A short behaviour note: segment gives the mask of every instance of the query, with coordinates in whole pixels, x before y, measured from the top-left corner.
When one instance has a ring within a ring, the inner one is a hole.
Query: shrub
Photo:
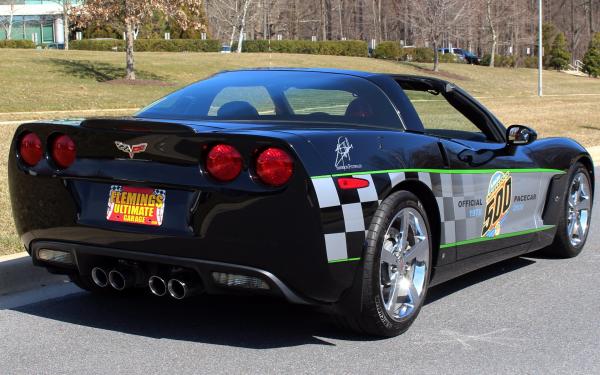
[[[243,42],[242,48],[242,52],[258,53],[263,52],[285,53],[306,54],[334,55],[347,56],[368,56],[367,42],[361,41],[322,41],[294,40],[268,41],[269,40],[248,40]],[[237,50],[237,41],[232,44],[232,51]]]
[[[402,56],[403,51],[398,42],[390,41],[386,41],[378,44],[374,50],[372,55],[374,58],[383,59],[399,60]]]
[[[413,61],[425,63],[432,63],[434,60],[434,53],[433,49],[427,48],[415,48],[414,51]]]
[[[538,66],[538,60],[537,56],[527,56],[522,59],[522,61],[523,67],[528,68],[537,68]]]
[[[553,68],[557,70],[562,70],[566,68],[569,63],[571,59],[571,53],[567,49],[567,42],[564,33],[560,32],[555,38],[550,51],[549,67]]]
[[[169,40],[159,39],[137,39],[134,43],[134,49],[138,52],[216,52],[220,51],[220,42],[216,40],[184,39],[173,39]],[[118,39],[102,39],[98,40],[88,39],[70,42],[70,49],[81,50],[107,51],[114,50],[124,51],[125,47],[125,41]]]
[[[444,54],[440,52],[438,56],[439,56],[439,62],[442,63],[454,63],[458,62],[456,55],[450,53],[446,53]]]
[[[69,48],[75,50],[81,50],[104,51],[110,51],[116,48],[119,50],[123,50],[125,47],[125,41],[118,39],[84,39],[80,40],[70,41]]]
[[[29,49],[36,48],[36,44],[30,40],[4,40],[0,41],[0,48],[10,48]]]
[[[593,77],[600,77],[600,32],[594,34],[592,39],[590,42],[589,47],[583,58],[584,67],[583,70],[588,74]]]
[[[514,55],[507,55],[495,54],[494,65],[496,67],[516,67],[517,61]],[[481,65],[489,66],[491,61],[491,54],[485,54],[481,60]]]

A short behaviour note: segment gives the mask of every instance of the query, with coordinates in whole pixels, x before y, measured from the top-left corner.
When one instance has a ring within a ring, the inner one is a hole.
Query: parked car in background
[[[219,52],[224,53],[231,53],[231,46],[227,45],[222,45],[221,51]]]
[[[452,48],[451,50],[448,48],[440,48],[438,52],[445,53],[451,53],[457,56],[457,58],[466,63],[471,64],[478,65],[481,63],[481,59],[471,51],[466,50],[458,48]]]

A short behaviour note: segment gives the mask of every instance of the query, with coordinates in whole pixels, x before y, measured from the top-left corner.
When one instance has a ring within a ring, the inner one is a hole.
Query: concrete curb
[[[43,268],[33,266],[32,261],[27,253],[21,253],[12,255],[0,257],[0,296],[20,292],[53,284],[63,283],[67,282],[68,278],[62,275],[52,275]]]

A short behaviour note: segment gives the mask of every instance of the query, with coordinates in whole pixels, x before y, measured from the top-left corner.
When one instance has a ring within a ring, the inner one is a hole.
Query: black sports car
[[[27,123],[18,128],[10,151],[9,178],[15,224],[35,264],[69,276],[79,287],[96,292],[149,289],[153,294],[181,299],[196,293],[255,293],[281,296],[291,302],[324,307],[350,328],[373,335],[394,336],[406,330],[417,316],[429,287],[491,263],[543,248],[561,257],[574,257],[582,250],[589,230],[594,184],[592,159],[585,149],[573,140],[558,138],[536,140],[536,133],[526,126],[514,125],[505,129],[498,119],[460,87],[434,78],[321,69],[255,69],[220,73],[170,94],[131,117]]]

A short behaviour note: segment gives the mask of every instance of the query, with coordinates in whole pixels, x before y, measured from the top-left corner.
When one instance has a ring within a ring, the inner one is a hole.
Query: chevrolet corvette
[[[394,336],[406,331],[418,315],[430,287],[501,260],[539,250],[561,257],[574,257],[582,251],[589,230],[594,186],[594,171],[591,156],[578,142],[564,138],[537,139],[536,132],[523,124],[506,127],[480,103],[457,85],[435,78],[325,69],[297,69],[277,68],[222,72],[169,94],[130,117],[77,119],[25,123],[16,130],[9,157],[9,183],[14,219],[20,238],[36,265],[67,276],[78,286],[94,293],[144,292],[181,299],[197,294],[247,293],[278,296],[290,302],[316,306],[330,312],[343,326],[369,335]]]

